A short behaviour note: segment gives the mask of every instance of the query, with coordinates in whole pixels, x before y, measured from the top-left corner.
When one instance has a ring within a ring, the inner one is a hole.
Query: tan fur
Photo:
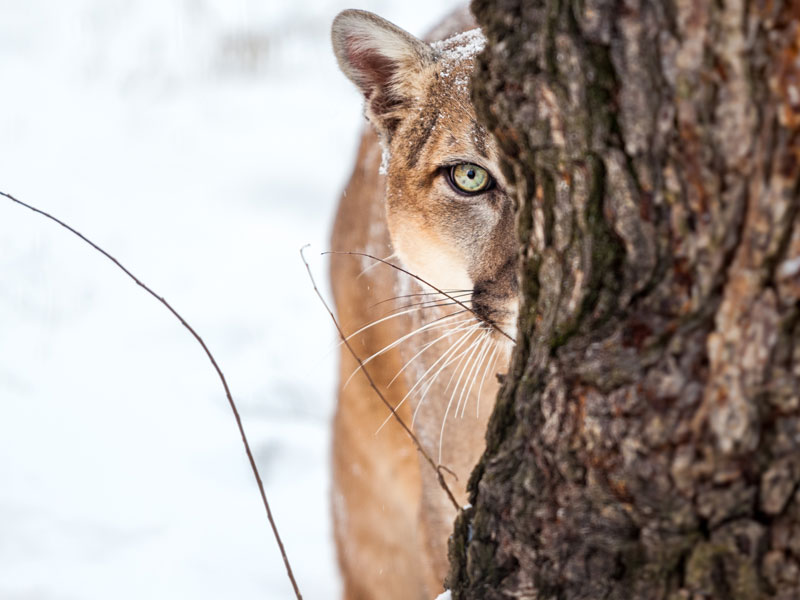
[[[431,327],[371,359],[366,369],[406,423],[411,424],[427,452],[455,474],[447,480],[459,503],[466,502],[465,485],[483,449],[485,428],[498,387],[494,373],[505,371],[512,343],[491,327],[492,323],[513,337],[518,309],[512,208],[497,163],[497,150],[491,137],[477,122],[469,96],[469,79],[480,38],[474,33],[460,35],[443,43],[427,44],[370,13],[345,10],[333,24],[333,43],[341,68],[364,93],[370,126],[363,136],[355,169],[340,203],[332,238],[333,251],[368,253],[394,261],[442,290],[466,290],[462,300],[471,304],[481,318],[466,313],[436,322],[461,310],[459,306],[432,306],[381,322],[354,336],[350,342],[363,360],[374,355],[403,336],[427,324]],[[446,545],[456,513],[428,465],[421,461],[410,440],[392,418],[361,372],[344,385],[358,365],[344,347],[341,360],[339,401],[334,423],[334,528],[346,600],[432,600],[440,592],[447,569]],[[332,255],[331,278],[340,323],[348,334],[390,314],[392,309],[411,305],[436,296],[389,299],[432,290],[395,270],[361,257]],[[477,164],[489,171],[496,181],[495,188],[476,196],[462,196],[448,183],[448,166],[459,163]],[[438,31],[445,35],[464,29],[464,12]],[[390,152],[387,176],[379,175],[382,147]],[[433,379],[440,365],[466,351]],[[424,347],[449,331],[454,333],[418,354]],[[482,327],[470,333],[464,328],[473,324]]]

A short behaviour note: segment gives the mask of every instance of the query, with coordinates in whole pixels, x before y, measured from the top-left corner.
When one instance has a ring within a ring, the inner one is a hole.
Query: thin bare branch
[[[302,600],[302,596],[296,581],[287,555],[270,508],[262,481],[247,438],[243,426],[238,409],[233,399],[226,380],[217,362],[201,337],[175,309],[162,297],[158,295],[125,267],[113,256],[72,227],[48,213],[24,202],[0,190],[0,194],[13,202],[47,218],[71,232],[111,261],[139,286],[168,309],[192,335],[201,346],[217,373],[222,384],[229,404],[233,413],[251,469],[256,480],[269,523],[278,546],[290,581],[297,599]]]
[[[342,330],[334,314],[318,288],[308,262],[305,257],[304,251],[307,246],[303,246],[300,250],[300,255],[310,278],[313,288],[332,320],[342,341],[358,364],[367,379],[369,384],[403,429],[408,435],[425,460],[436,473],[439,484],[456,510],[460,509],[459,505],[444,479],[441,470],[451,471],[437,464],[424,449],[416,436],[399,415],[377,386],[362,361],[351,346],[347,337]]]

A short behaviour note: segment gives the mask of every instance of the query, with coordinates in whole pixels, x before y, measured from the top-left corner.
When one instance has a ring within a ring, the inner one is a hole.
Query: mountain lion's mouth
[[[518,310],[516,299],[510,299],[504,294],[493,293],[490,287],[476,286],[473,292],[471,300],[471,308],[476,317],[495,329],[497,334],[508,339],[513,345],[516,337],[516,321]]]

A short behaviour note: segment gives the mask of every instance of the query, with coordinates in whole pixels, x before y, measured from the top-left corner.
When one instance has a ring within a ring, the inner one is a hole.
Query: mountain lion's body
[[[499,171],[495,143],[476,119],[468,91],[474,57],[484,42],[479,30],[465,31],[443,42],[425,43],[370,13],[345,10],[333,24],[333,43],[341,68],[364,93],[370,128],[363,136],[355,169],[341,201],[332,237],[333,252],[362,252],[393,262],[468,306],[472,312],[404,273],[362,256],[333,254],[331,274],[339,321],[356,351],[379,388],[403,420],[412,427],[429,455],[454,474],[444,475],[458,502],[466,503],[465,483],[484,448],[484,433],[498,385],[495,374],[505,369],[515,333],[517,307],[516,256],[512,206]],[[409,437],[392,417],[362,373],[356,373],[357,363],[343,345],[340,372],[339,402],[334,424],[334,480],[333,501],[335,532],[346,600],[433,600],[440,591],[447,568],[446,546],[456,512],[427,463],[422,462]],[[465,11],[451,20],[448,34],[474,27]]]

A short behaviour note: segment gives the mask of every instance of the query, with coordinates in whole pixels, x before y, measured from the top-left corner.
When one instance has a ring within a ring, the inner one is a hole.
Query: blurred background
[[[314,295],[297,251],[308,242],[313,271],[327,291],[325,249],[337,198],[350,172],[361,123],[361,97],[338,71],[329,44],[329,25],[338,10],[350,7],[369,9],[420,35],[458,2],[365,0],[358,5],[332,0],[0,0],[0,189],[60,217],[102,246],[175,306],[206,341],[227,376],[264,477],[267,493],[305,598],[334,599],[339,591],[329,516],[329,423],[334,407],[336,338],[328,317]],[[172,316],[101,256],[55,225],[0,197],[0,599],[287,599],[293,597],[221,385],[199,346]]]

